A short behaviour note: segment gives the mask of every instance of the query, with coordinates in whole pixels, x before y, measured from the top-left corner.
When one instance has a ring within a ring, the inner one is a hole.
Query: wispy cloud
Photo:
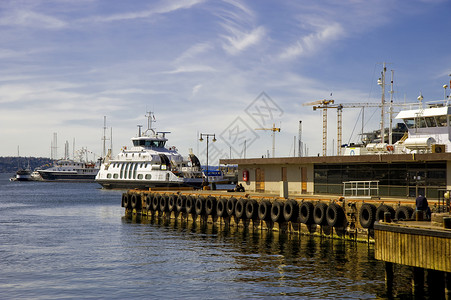
[[[331,42],[342,38],[345,34],[343,27],[338,23],[335,23],[326,25],[320,24],[311,24],[313,28],[313,32],[299,38],[295,43],[284,50],[280,55],[280,59],[291,59],[302,55],[304,56],[312,54],[317,52],[321,48]]]
[[[55,17],[32,11],[27,9],[23,10],[18,9],[13,11],[4,11],[8,14],[3,14],[0,19],[0,26],[17,26],[37,28],[52,29],[61,29],[66,27],[66,22],[62,21],[62,20]]]
[[[116,14],[111,15],[107,16],[97,16],[87,19],[88,21],[103,22],[109,22],[129,20],[148,18],[153,15],[161,14],[165,14],[169,13],[183,9],[188,9],[200,3],[204,2],[204,0],[181,0],[177,1],[164,1],[146,10],[135,11],[126,13]]]
[[[175,74],[186,73],[205,72],[213,72],[216,70],[215,69],[209,66],[203,65],[188,65],[184,66],[181,66],[177,68],[174,70],[163,72],[165,74]]]
[[[206,42],[202,42],[204,43],[199,43],[195,44],[190,47],[175,59],[175,63],[180,63],[185,61],[194,59],[201,55],[205,54],[208,51],[213,49],[213,47],[210,43]]]
[[[226,29],[231,35],[223,35],[224,39],[229,43],[224,43],[224,48],[228,53],[232,54],[236,54],[244,50],[253,45],[258,44],[265,35],[265,31],[264,27],[260,26],[254,29],[249,32],[244,31],[235,27],[230,26]]]
[[[229,0],[231,1],[226,1],[231,7],[218,10],[216,13],[222,20],[221,26],[225,29],[226,34],[222,34],[221,36],[224,40],[223,45],[223,49],[228,53],[234,55],[245,50],[251,46],[256,45],[263,39],[266,34],[266,29],[262,26],[257,26],[254,21],[255,17],[253,11],[240,2]]]

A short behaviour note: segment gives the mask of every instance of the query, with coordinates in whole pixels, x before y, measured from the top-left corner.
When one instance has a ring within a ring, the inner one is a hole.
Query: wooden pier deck
[[[397,223],[385,222],[377,222],[374,224],[375,258],[385,262],[386,270],[386,278],[387,288],[390,289],[393,284],[393,264],[397,264],[411,266],[413,272],[412,281],[412,285],[414,293],[420,293],[424,286],[425,270],[429,282],[435,286],[428,289],[435,289],[443,291],[446,299],[451,299],[451,229],[432,225],[431,221],[402,221]],[[443,220],[450,217],[449,213],[441,215]]]

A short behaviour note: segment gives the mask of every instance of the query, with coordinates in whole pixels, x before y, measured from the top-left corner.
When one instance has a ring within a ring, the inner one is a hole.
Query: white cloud
[[[181,66],[177,68],[174,70],[163,72],[161,73],[168,74],[173,74],[188,73],[207,72],[215,72],[215,69],[209,66],[203,65],[187,65],[185,66]]]
[[[290,59],[295,58],[302,55],[308,55],[316,53],[319,50],[326,45],[330,46],[330,42],[335,41],[342,38],[345,36],[345,32],[342,26],[338,23],[335,23],[327,25],[314,24],[314,32],[308,34],[303,36],[292,45],[285,49],[280,55],[280,59]]]
[[[197,84],[199,85],[194,86],[192,90],[192,96],[195,96],[199,91],[202,87],[202,84]]]
[[[179,56],[175,61],[175,63],[179,63],[187,60],[191,60],[196,58],[200,55],[206,54],[208,51],[213,49],[213,47],[210,43],[206,42],[202,43],[197,43],[190,47]]]
[[[36,28],[53,29],[61,29],[66,27],[66,23],[63,21],[53,16],[42,14],[29,10],[17,10],[13,11],[7,11],[7,15],[4,14],[0,19],[0,26],[19,26]]]
[[[223,36],[228,43],[224,43],[224,49],[230,54],[236,54],[242,51],[251,46],[258,44],[262,39],[265,35],[265,31],[264,27],[260,26],[248,32],[243,31],[237,28],[231,27],[227,28],[227,29],[231,35],[227,36],[225,35]]]
[[[257,26],[255,23],[255,15],[253,11],[240,2],[234,1],[224,1],[229,4],[228,8],[219,9],[214,12],[222,21],[220,25],[224,28],[226,33],[220,35],[223,39],[223,49],[228,53],[234,55],[243,51],[252,46],[259,44],[266,34],[266,30],[263,25]]]
[[[87,19],[90,21],[103,22],[109,22],[138,19],[147,18],[153,15],[160,14],[165,14],[173,12],[179,10],[184,9],[188,9],[200,3],[204,2],[204,0],[181,0],[177,1],[163,1],[158,5],[149,9],[145,10],[131,12],[127,13],[115,14],[108,16],[98,16]]]

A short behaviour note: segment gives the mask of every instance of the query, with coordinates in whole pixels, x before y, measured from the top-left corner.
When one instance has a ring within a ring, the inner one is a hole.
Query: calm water
[[[254,232],[233,228],[227,231],[210,225],[206,227],[171,221],[126,219],[120,205],[121,191],[101,190],[97,184],[24,182],[8,182],[10,174],[0,174],[0,299],[108,298],[123,299],[131,298],[200,299],[270,298],[363,299],[386,298],[383,264],[375,260],[372,246],[334,240],[269,233]],[[395,271],[399,278],[395,281],[394,298],[410,298],[409,278],[403,275],[409,269],[397,267]]]

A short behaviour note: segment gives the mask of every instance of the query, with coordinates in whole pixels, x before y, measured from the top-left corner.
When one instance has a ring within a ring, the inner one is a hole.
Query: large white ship
[[[166,135],[168,132],[157,132],[152,128],[153,114],[149,112],[146,116],[148,119],[148,129],[141,133],[141,129],[136,137],[132,138],[133,147],[129,149],[123,148],[116,158],[112,159],[106,157],[96,177],[96,181],[105,188],[124,188],[131,189],[135,188],[144,189],[155,187],[186,186],[197,187],[202,186],[204,179],[200,162],[194,154],[184,157],[178,153],[175,147],[165,148],[167,140]]]
[[[52,167],[45,169],[37,170],[43,181],[64,181],[87,182],[94,182],[96,176],[99,169],[99,164],[92,162],[77,161],[66,159],[56,161]]]

